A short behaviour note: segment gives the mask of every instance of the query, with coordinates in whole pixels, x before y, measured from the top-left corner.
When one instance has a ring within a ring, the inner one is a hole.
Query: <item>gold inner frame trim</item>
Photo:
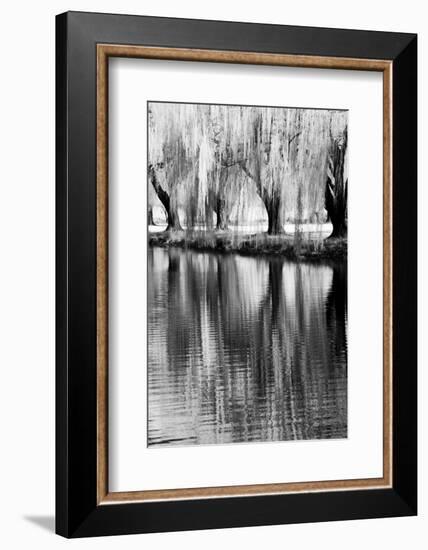
[[[386,488],[392,486],[392,414],[393,410],[392,395],[392,62],[383,60],[260,53],[195,49],[98,44],[97,49],[97,243],[97,446],[97,503],[102,506],[110,503],[231,497],[287,493]],[[378,478],[263,484],[215,487],[109,492],[108,483],[108,61],[109,57],[119,57],[263,65],[351,70],[376,71],[383,73],[383,476]]]

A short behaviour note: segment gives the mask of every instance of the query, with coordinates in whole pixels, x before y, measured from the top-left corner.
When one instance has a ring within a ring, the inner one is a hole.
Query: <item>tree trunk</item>
[[[148,212],[148,225],[156,225],[154,221],[153,213],[153,209],[150,205],[149,207]]]
[[[211,175],[210,185],[208,193],[208,205],[216,215],[216,230],[226,230],[228,227],[229,217],[226,186],[227,188],[228,174],[229,168],[222,166],[221,169],[219,181],[216,183],[214,175]]]
[[[223,198],[218,197],[216,203],[216,208],[217,222],[216,226],[217,230],[226,230],[228,226],[228,218],[226,208],[226,200]]]
[[[169,210],[167,210],[167,217],[168,223],[166,231],[182,231],[182,226],[181,226],[179,218],[177,209],[174,207],[170,206]]]
[[[151,164],[149,167],[149,176],[154,189],[161,202],[165,209],[167,217],[167,226],[166,231],[181,231],[182,229],[179,218],[177,209],[175,205],[171,200],[169,194],[162,188],[156,175],[154,167]]]
[[[344,179],[344,169],[347,141],[347,134],[345,130],[344,138],[334,140],[330,156],[328,160],[327,177],[325,191],[325,207],[329,217],[333,226],[333,230],[331,234],[328,238],[345,238],[347,235],[347,189],[348,181]]]
[[[198,204],[198,188],[194,188],[189,194],[188,198],[186,202],[186,222],[187,230],[194,228],[197,222]]]
[[[328,238],[346,238],[347,236],[347,225],[339,216],[339,219],[335,219],[333,218],[331,219],[333,227],[333,230],[331,234]]]
[[[268,217],[268,235],[279,235],[284,233],[282,222],[281,204],[281,200],[279,196],[275,196],[264,199],[264,203],[267,211]]]

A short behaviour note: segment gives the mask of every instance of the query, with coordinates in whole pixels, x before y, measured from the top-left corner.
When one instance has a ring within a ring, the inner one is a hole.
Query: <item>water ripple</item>
[[[347,281],[346,264],[335,265],[305,264],[264,257],[247,257],[152,247],[148,251],[148,442],[149,447],[338,438],[347,437]]]

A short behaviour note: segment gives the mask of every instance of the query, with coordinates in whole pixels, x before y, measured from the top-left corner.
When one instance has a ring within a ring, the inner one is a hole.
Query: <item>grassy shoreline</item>
[[[230,232],[184,231],[170,232],[165,231],[156,233],[149,233],[149,246],[189,248],[194,250],[227,253],[237,253],[247,255],[261,255],[278,256],[296,260],[312,261],[333,260],[347,260],[347,239],[323,239],[319,237],[302,234],[297,236],[291,235],[270,236],[265,233],[251,234],[235,234]]]

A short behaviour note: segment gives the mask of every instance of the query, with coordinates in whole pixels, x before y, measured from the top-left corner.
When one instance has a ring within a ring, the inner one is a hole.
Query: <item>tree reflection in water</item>
[[[220,254],[151,247],[148,257],[148,445],[153,446],[342,438],[347,436],[347,282],[346,265],[305,264],[271,257],[247,257],[234,254]]]

